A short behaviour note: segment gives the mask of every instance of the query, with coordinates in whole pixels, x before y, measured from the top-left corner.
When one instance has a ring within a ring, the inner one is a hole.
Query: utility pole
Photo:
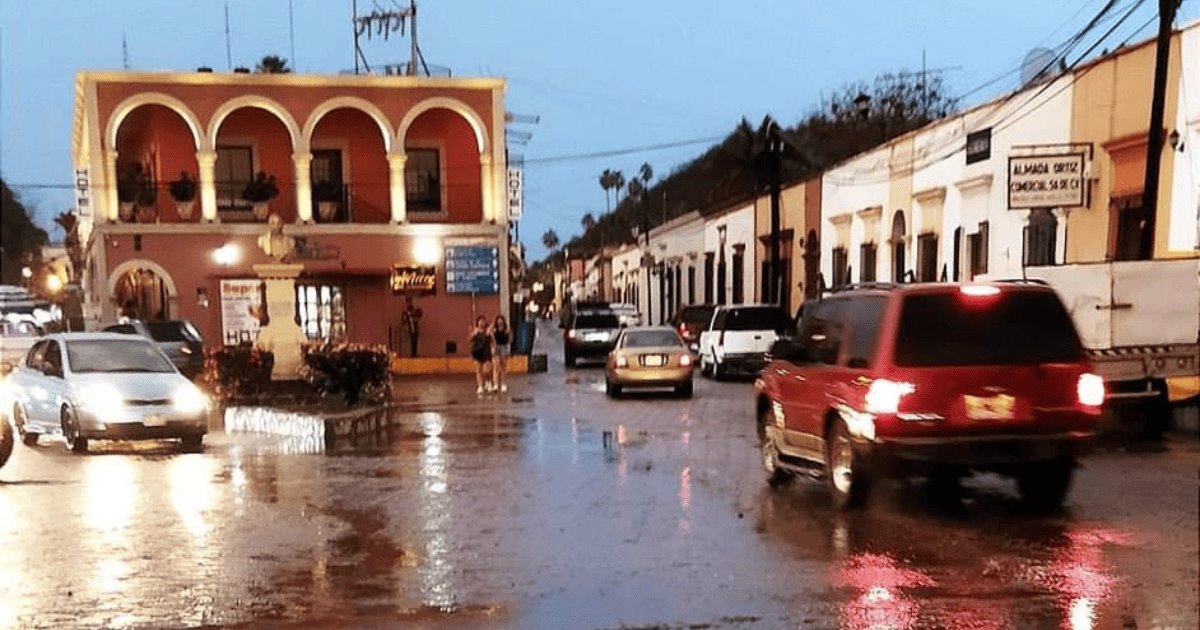
[[[1145,226],[1141,233],[1140,249],[1145,259],[1153,258],[1156,217],[1163,142],[1163,126],[1166,85],[1173,22],[1180,0],[1159,0],[1159,27],[1156,48],[1156,59],[1147,147],[1147,156],[1141,208]]]
[[[780,238],[780,223],[781,167],[784,144],[779,125],[771,119],[767,131],[766,148],[770,180],[770,229],[770,285],[767,298],[768,303],[778,304],[782,296],[781,283],[779,242]]]

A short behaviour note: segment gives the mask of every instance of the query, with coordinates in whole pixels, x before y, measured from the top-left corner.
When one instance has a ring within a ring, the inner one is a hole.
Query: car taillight
[[[1077,385],[1077,399],[1080,404],[1087,407],[1100,407],[1103,403],[1105,399],[1105,389],[1103,380],[1100,376],[1090,373],[1085,373],[1080,376]]]
[[[679,362],[680,367],[688,367],[692,365],[692,357],[688,354],[680,355]]]
[[[875,414],[893,414],[898,412],[899,405],[904,396],[915,392],[915,387],[912,383],[890,381],[886,379],[877,379],[871,383],[865,398],[865,411]]]
[[[621,368],[628,367],[628,360],[626,356],[622,355],[618,355],[615,360],[615,366]]]
[[[688,333],[688,326],[685,324],[680,324],[679,329],[679,333],[685,337]]]
[[[569,338],[574,340],[577,336],[577,331],[573,329],[572,329],[567,332],[568,339]]]

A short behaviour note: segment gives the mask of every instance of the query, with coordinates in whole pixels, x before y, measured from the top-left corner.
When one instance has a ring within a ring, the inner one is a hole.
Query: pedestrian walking
[[[510,354],[511,332],[505,318],[501,315],[497,315],[492,327],[492,336],[495,349],[493,363],[493,385],[501,392],[507,392],[506,376],[507,361]]]
[[[481,395],[487,392],[493,391],[493,385],[490,380],[492,376],[493,339],[485,316],[479,315],[476,320],[474,326],[470,332],[470,340],[469,345],[471,357],[476,363],[477,394]]]
[[[418,340],[421,320],[423,316],[423,310],[415,306],[414,301],[412,297],[406,297],[406,307],[402,315],[402,323],[410,341],[410,357],[416,357],[418,352]]]

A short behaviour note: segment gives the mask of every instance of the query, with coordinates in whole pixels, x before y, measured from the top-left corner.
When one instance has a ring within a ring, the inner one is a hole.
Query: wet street
[[[1066,509],[1053,517],[1023,514],[1008,480],[988,477],[969,481],[960,504],[933,501],[921,485],[890,484],[862,512],[839,516],[819,483],[801,480],[779,489],[768,488],[757,452],[749,382],[716,383],[698,378],[694,400],[643,394],[612,402],[604,396],[602,367],[563,370],[558,344],[549,340],[550,372],[514,378],[509,394],[480,400],[465,377],[399,380],[399,425],[378,443],[323,452],[288,438],[213,431],[202,454],[182,454],[169,444],[97,444],[88,456],[71,455],[53,438],[34,448],[20,446],[0,475],[0,628],[266,627],[477,628],[1196,628],[1198,620],[1198,522],[1200,441],[1173,436],[1164,452],[1107,450],[1084,460]]]

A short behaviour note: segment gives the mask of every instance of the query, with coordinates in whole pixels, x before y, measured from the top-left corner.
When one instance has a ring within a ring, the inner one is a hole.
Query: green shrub
[[[382,402],[386,400],[390,391],[390,363],[388,351],[384,348],[358,345],[343,344],[339,345],[329,345],[308,349],[305,353],[300,371],[301,377],[323,395],[341,395],[347,405],[354,405],[364,399],[373,402]]]
[[[206,350],[204,380],[222,400],[228,401],[235,398],[254,396],[263,392],[270,385],[274,358],[271,352],[259,349],[247,344]]]

